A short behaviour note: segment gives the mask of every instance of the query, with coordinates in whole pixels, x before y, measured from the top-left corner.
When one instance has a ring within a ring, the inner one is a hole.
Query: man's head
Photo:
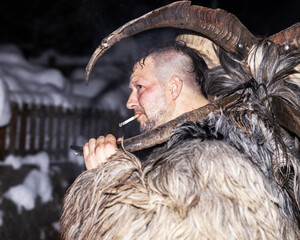
[[[208,103],[207,99],[205,98],[206,94],[202,92],[204,81],[204,72],[207,68],[203,60],[196,51],[178,43],[164,48],[153,50],[135,64],[130,80],[129,86],[132,91],[127,103],[127,108],[132,109],[137,113],[143,114],[138,119],[142,131],[146,131],[165,123],[175,118],[184,113],[204,105]]]

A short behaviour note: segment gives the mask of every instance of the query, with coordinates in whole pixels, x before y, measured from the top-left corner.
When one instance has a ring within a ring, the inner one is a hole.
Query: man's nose
[[[134,109],[137,105],[138,107],[138,101],[135,93],[132,92],[130,95],[126,104],[126,107],[129,109]]]

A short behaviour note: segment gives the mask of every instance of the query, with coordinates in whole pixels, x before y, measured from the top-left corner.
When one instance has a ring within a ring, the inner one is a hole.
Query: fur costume
[[[300,239],[300,234],[296,225],[291,205],[286,195],[275,182],[265,177],[263,172],[254,167],[247,154],[258,149],[253,143],[248,147],[247,143],[241,145],[239,151],[225,142],[231,139],[243,141],[251,141],[244,132],[238,131],[223,115],[218,118],[211,116],[203,124],[195,125],[188,125],[177,131],[176,138],[190,138],[174,143],[168,150],[163,149],[156,153],[142,166],[137,158],[130,153],[120,152],[101,168],[84,172],[74,183],[68,192],[65,200],[67,204],[62,217],[62,231],[64,239]],[[229,136],[221,136],[224,131],[234,133]],[[265,145],[263,140],[259,145]],[[269,151],[269,146],[264,146]]]
[[[75,181],[66,194],[63,214],[61,220],[62,239],[300,239],[299,222],[299,190],[300,164],[293,138],[277,124],[272,113],[272,97],[279,95],[299,110],[299,82],[294,74],[294,68],[300,61],[299,55],[283,54],[272,44],[263,41],[253,52],[253,59],[248,61],[249,66],[236,57],[220,51],[219,55],[222,66],[209,72],[206,87],[209,94],[219,97],[237,93],[241,94],[240,101],[233,107],[216,115],[210,114],[201,122],[187,123],[176,130],[169,141],[154,153],[142,164],[134,155],[124,151],[120,151],[101,167],[82,173]]]

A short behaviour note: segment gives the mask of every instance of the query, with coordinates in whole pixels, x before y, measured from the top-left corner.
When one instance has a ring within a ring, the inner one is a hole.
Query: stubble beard
[[[167,110],[164,108],[162,108],[153,116],[151,118],[147,119],[143,125],[140,125],[140,131],[143,133],[147,132],[158,126],[158,125],[161,121],[166,115],[167,114]]]
[[[160,125],[166,122],[166,119],[168,119],[168,107],[167,98],[163,91],[162,91],[160,96],[158,97],[160,100],[160,104],[161,108],[150,115],[150,113],[146,114],[147,119],[143,125],[140,125],[140,131],[143,133],[147,132]]]

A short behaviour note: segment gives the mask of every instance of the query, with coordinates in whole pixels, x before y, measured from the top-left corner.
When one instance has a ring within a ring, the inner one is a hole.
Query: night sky
[[[23,51],[25,55],[37,55],[46,49],[53,48],[64,54],[75,55],[91,55],[93,51],[103,38],[121,25],[150,11],[174,1],[162,0],[141,1],[133,0],[63,0],[59,1],[51,0],[11,0],[2,3],[0,9],[0,44],[12,43],[18,45]],[[263,36],[269,36],[295,23],[300,21],[300,0],[282,1],[270,1],[256,0],[250,1],[194,0],[191,4],[214,8],[221,8],[237,16],[240,20],[253,34]]]

